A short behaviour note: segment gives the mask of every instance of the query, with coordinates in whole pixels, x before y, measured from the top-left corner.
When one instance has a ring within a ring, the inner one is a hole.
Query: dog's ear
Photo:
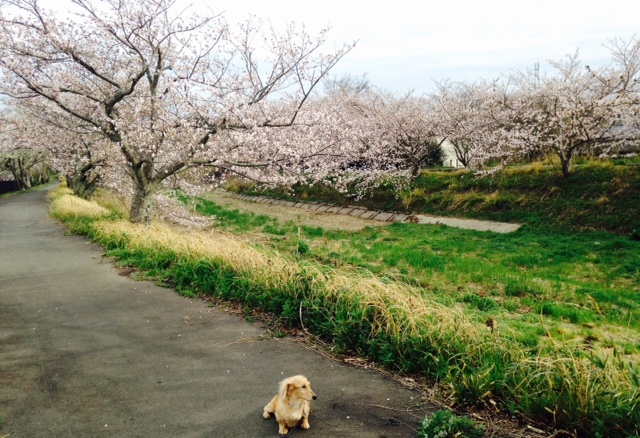
[[[287,396],[290,396],[293,391],[294,391],[295,387],[296,386],[292,383],[288,383],[287,385],[286,392]]]

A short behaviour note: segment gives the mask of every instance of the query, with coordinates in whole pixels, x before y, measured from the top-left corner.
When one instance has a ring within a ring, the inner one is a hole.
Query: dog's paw
[[[305,430],[307,430],[311,427],[310,426],[309,422],[305,419],[304,419],[301,424],[300,427]]]
[[[271,413],[267,411],[264,411],[263,414],[263,418],[265,419],[269,419],[271,417]]]

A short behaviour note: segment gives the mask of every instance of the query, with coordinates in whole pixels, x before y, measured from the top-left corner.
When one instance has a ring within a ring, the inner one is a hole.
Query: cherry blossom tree
[[[50,156],[44,148],[31,148],[30,137],[25,136],[25,128],[26,116],[5,108],[0,114],[0,171],[8,172],[16,183],[18,190],[26,190],[36,185],[48,182],[50,175]]]
[[[46,158],[43,154],[24,149],[15,149],[8,153],[0,156],[0,168],[9,171],[17,185],[18,190],[26,190],[34,186],[48,182],[49,178],[48,172],[46,166]]]
[[[328,53],[320,52],[326,37],[326,30],[314,37],[291,24],[282,32],[263,27],[261,22],[252,17],[232,30],[221,15],[189,16],[177,7],[176,0],[71,0],[72,16],[59,17],[41,7],[39,0],[5,0],[0,11],[0,66],[6,77],[0,91],[16,99],[47,101],[105,138],[117,147],[131,184],[131,222],[149,223],[153,217],[153,198],[169,180],[175,184],[195,169],[215,169],[215,174],[234,172],[256,179],[291,181],[303,161],[308,168],[313,157],[324,157],[328,152],[327,143],[320,144],[297,141],[314,129],[298,120],[314,89],[330,70],[352,47],[346,45]],[[99,142],[86,146],[93,151],[104,146]]]
[[[430,164],[436,164],[431,162],[437,154],[446,137],[440,135],[439,116],[434,110],[432,103],[428,99],[416,95],[412,92],[401,94],[375,89],[371,89],[365,92],[355,94],[350,101],[350,110],[353,117],[360,120],[364,126],[362,130],[362,141],[366,143],[370,149],[369,154],[375,157],[385,157],[387,168],[393,168],[403,170],[408,170],[413,178],[418,176],[423,165]]]
[[[510,162],[528,161],[542,156],[542,148],[538,137],[540,120],[536,111],[531,111],[532,106],[531,93],[527,87],[522,87],[522,84],[533,84],[530,80],[532,76],[524,74],[515,78],[511,76],[494,80],[487,88],[484,106],[487,112],[485,116],[487,120],[485,126],[487,130],[485,145],[480,152],[485,162],[491,160],[499,163],[498,168]]]
[[[620,63],[596,70],[587,66],[583,68],[577,51],[558,61],[549,61],[555,73],[542,77],[540,81],[520,80],[520,92],[529,105],[521,105],[520,115],[528,121],[520,127],[522,132],[528,131],[530,138],[536,141],[543,151],[551,151],[557,155],[560,160],[563,175],[568,176],[571,172],[572,161],[576,154],[598,151],[606,151],[619,146],[621,142],[637,140],[637,132],[633,132],[633,114],[637,114],[637,89],[634,88],[637,80],[639,59],[637,54],[631,55],[634,60],[626,58],[629,64]],[[624,58],[630,53],[619,46],[619,55]]]
[[[543,78],[538,88],[530,92],[533,109],[537,114],[538,123],[535,127],[538,131],[537,137],[543,149],[554,151],[560,160],[563,175],[569,175],[573,158],[577,152],[609,140],[612,129],[618,120],[617,111],[613,112],[612,90],[597,81],[592,73],[582,67],[577,52],[561,61],[551,61],[551,65],[555,67],[557,74]]]
[[[124,167],[116,146],[85,122],[73,117],[50,102],[40,100],[29,99],[10,103],[12,107],[20,114],[14,124],[14,136],[19,136],[22,147],[37,154],[42,153],[46,154],[50,168],[65,179],[67,186],[73,190],[74,194],[85,199],[89,199],[109,172],[116,173],[108,169],[115,166]]]
[[[589,69],[596,78],[612,91],[615,102],[616,112],[619,119],[611,133],[615,140],[611,146],[602,148],[604,155],[612,153],[615,148],[619,149],[631,146],[637,149],[640,138],[640,38],[635,37],[628,40],[617,38],[610,39],[605,45],[609,50],[612,58],[612,67],[605,70],[605,76]]]
[[[444,81],[436,84],[437,90],[429,96],[439,116],[439,132],[441,137],[449,141],[453,146],[457,159],[464,167],[481,167],[487,159],[498,155],[498,135],[500,134],[495,116],[495,96],[492,92],[492,86],[485,81],[480,81],[473,83]]]

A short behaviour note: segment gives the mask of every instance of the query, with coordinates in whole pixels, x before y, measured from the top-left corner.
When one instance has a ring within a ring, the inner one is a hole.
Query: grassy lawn
[[[283,224],[269,217],[236,211],[227,211],[209,201],[198,199],[196,208],[204,214],[216,214],[219,228],[240,233],[253,233],[256,240],[301,260],[310,260],[334,267],[363,268],[381,277],[387,277],[419,287],[424,295],[439,303],[460,306],[475,320],[495,320],[504,336],[510,336],[527,346],[534,347],[556,342],[572,342],[585,350],[617,349],[636,363],[640,349],[640,242],[612,233],[588,231],[555,231],[526,226],[514,233],[502,234],[464,230],[449,227],[397,223],[384,227],[369,228],[358,232],[340,232]]]
[[[365,206],[374,209],[485,219],[499,221],[523,223],[544,229],[565,230],[599,230],[628,235],[636,232],[636,238],[640,238],[640,157],[615,161],[578,161],[572,174],[568,177],[562,177],[556,165],[552,162],[510,167],[490,176],[478,177],[466,170],[433,170],[425,172],[407,189],[400,193],[395,192],[391,186],[382,186],[358,200],[321,185],[294,187],[292,192],[275,190],[265,191],[271,196],[286,199],[308,200]],[[227,187],[231,190],[248,194],[264,194],[256,186],[233,183]]]
[[[439,383],[459,404],[496,406],[587,436],[627,436],[640,434],[640,240],[637,231],[640,185],[637,161],[615,163],[583,163],[569,181],[557,176],[552,166],[536,165],[512,169],[489,178],[474,178],[466,172],[427,172],[407,191],[391,199],[385,187],[360,202],[371,207],[501,220],[517,220],[525,225],[510,235],[471,231],[435,225],[397,224],[354,232],[332,231],[279,222],[274,218],[224,209],[205,199],[186,199],[202,213],[217,215],[214,231],[182,231],[160,226],[146,228],[130,224],[93,203],[79,203],[64,193],[54,196],[52,212],[75,232],[89,234],[125,265],[138,267],[145,277],[170,284],[184,294],[210,294],[274,313],[284,325],[303,327],[333,344],[335,351],[365,356],[394,371],[427,377]],[[353,203],[324,188],[298,188],[291,197]],[[241,188],[250,194],[253,187]]]

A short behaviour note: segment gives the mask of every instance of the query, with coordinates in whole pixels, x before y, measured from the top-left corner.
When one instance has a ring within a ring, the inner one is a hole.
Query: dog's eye
[[[306,385],[303,385],[302,388],[306,388]]]

